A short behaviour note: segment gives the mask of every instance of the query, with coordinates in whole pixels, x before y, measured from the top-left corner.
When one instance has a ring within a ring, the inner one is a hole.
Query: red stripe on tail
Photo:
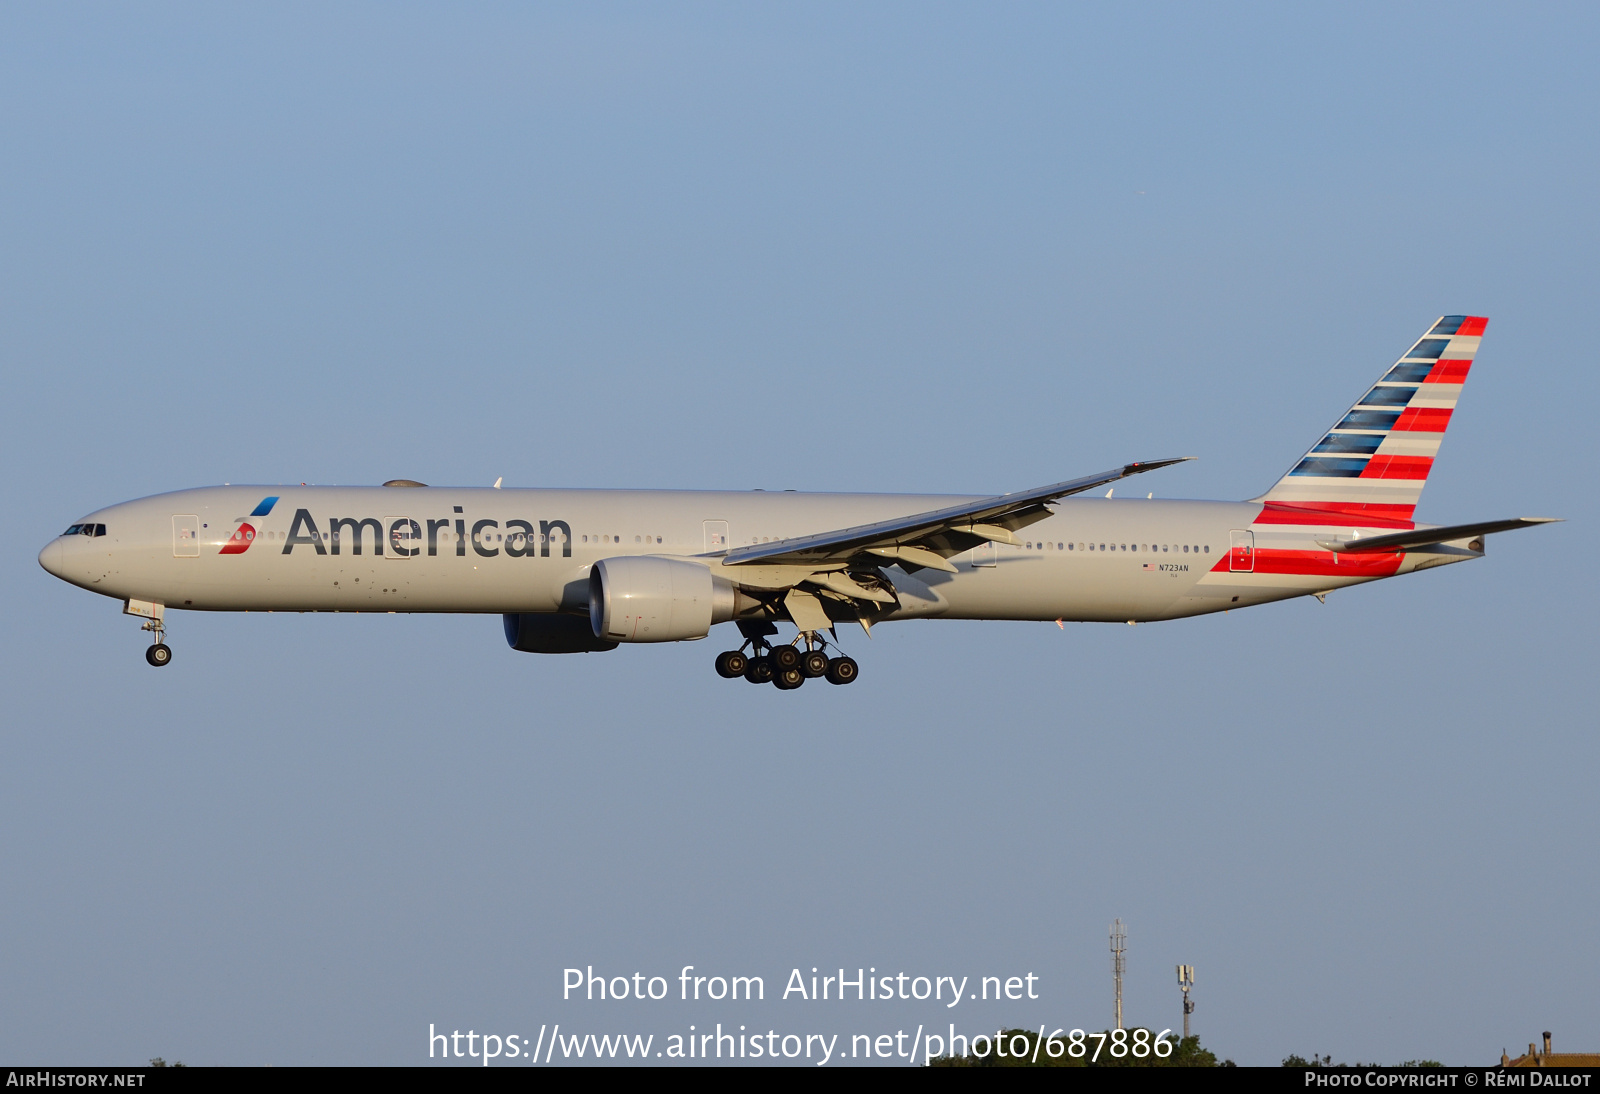
[[[1253,523],[1268,525],[1329,526],[1347,526],[1409,530],[1414,527],[1412,505],[1351,503],[1343,506],[1332,503],[1325,505],[1300,505],[1273,502],[1266,504]]]
[[[1401,415],[1392,429],[1397,432],[1433,432],[1442,433],[1446,431],[1453,411],[1447,408],[1408,408]]]
[[[1373,455],[1361,475],[1361,479],[1403,479],[1418,480],[1427,478],[1433,463],[1433,458],[1401,455]]]
[[[1423,383],[1446,383],[1457,384],[1464,383],[1473,362],[1469,359],[1440,359],[1425,378]]]

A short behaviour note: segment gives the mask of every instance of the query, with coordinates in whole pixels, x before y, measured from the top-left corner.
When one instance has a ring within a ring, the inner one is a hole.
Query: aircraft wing
[[[1392,552],[1502,531],[1558,522],[1563,518],[1525,517],[1458,525],[1415,529],[1410,531],[1341,541],[1318,540],[1319,545],[1339,553]]]
[[[815,566],[835,569],[856,560],[878,565],[898,563],[909,569],[924,567],[956,572],[948,558],[985,541],[1015,542],[1011,533],[1049,516],[1049,503],[1134,475],[1194,458],[1188,457],[1126,464],[1114,470],[1017,493],[999,495],[928,512],[786,540],[731,549],[722,557],[725,567],[754,563]]]

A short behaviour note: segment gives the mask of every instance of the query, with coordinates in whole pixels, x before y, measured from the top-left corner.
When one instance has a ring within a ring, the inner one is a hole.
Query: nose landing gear
[[[772,645],[766,638],[776,630],[769,624],[741,625],[747,641],[737,650],[727,651],[716,656],[715,667],[718,675],[726,679],[742,677],[752,684],[771,683],[780,690],[798,690],[808,679],[825,678],[832,684],[841,685],[853,682],[859,674],[858,662],[847,656],[830,657],[826,651],[827,643],[817,631],[800,632],[794,644]]]
[[[147,650],[145,656],[147,663],[154,667],[163,667],[170,663],[172,656],[172,652],[170,648],[164,641],[165,634],[163,622],[158,618],[151,619],[144,623],[141,629],[152,632],[153,643]]]

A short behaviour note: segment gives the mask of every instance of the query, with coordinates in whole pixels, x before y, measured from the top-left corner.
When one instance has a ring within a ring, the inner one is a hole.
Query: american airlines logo
[[[341,556],[347,546],[350,556],[370,555],[399,557],[438,556],[440,543],[448,543],[457,557],[466,557],[468,544],[478,557],[550,557],[552,544],[560,544],[560,557],[572,557],[572,535],[569,523],[563,520],[540,521],[479,519],[473,522],[469,532],[464,515],[440,519],[332,517],[322,527],[308,509],[297,509],[288,532],[281,537],[281,554],[291,555],[298,546],[324,556]],[[263,534],[252,521],[267,517],[280,499],[278,495],[264,498],[246,518],[240,519],[231,537],[219,549],[221,555],[243,555]]]
[[[537,521],[518,519],[473,521],[469,533],[465,517],[457,516],[442,519],[330,517],[324,529],[307,509],[296,510],[289,532],[283,537],[281,554],[291,555],[297,547],[307,548],[318,555],[339,556],[347,546],[351,556],[362,556],[368,548],[373,556],[388,554],[401,558],[438,555],[441,540],[453,548],[453,555],[465,558],[469,544],[478,557],[550,557],[552,544],[560,543],[560,557],[572,556],[572,535],[569,523],[563,520]]]
[[[254,541],[257,536],[257,529],[249,522],[249,518],[262,518],[268,515],[279,500],[279,496],[267,496],[260,502],[244,521],[240,522],[230,539],[224,543],[219,553],[223,555],[232,555],[243,554]]]

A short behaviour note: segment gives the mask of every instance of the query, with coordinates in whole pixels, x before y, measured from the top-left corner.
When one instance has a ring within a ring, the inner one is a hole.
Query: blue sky
[[[0,1058],[25,1062],[412,1063],[425,1058],[427,1024],[532,1036],[540,1023],[664,1034],[719,1021],[847,1034],[948,1020],[922,1003],[853,1009],[561,1003],[563,967],[673,974],[685,963],[783,981],[794,966],[1041,976],[1041,1000],[962,1018],[979,1025],[1103,1026],[1110,1020],[1109,920],[1129,921],[1128,1019],[1177,1026],[1176,962],[1198,966],[1196,1032],[1240,1063],[1274,1063],[1287,1053],[1488,1063],[1547,1029],[1573,1050],[1596,1028],[1595,577],[1577,554],[1597,516],[1587,441],[1595,416],[1597,15],[1586,5],[1066,6],[350,5],[19,5],[0,13],[0,414],[10,546],[0,557],[5,758],[0,780]],[[1552,514],[1568,524],[1495,538],[1484,561],[1310,600],[1149,627],[912,622],[849,641],[861,682],[784,694],[715,678],[713,642],[562,658],[509,652],[495,617],[175,615],[171,669],[149,670],[135,622],[39,570],[36,551],[77,515],[126,498],[220,481],[479,484],[998,493],[1169,454],[1201,457],[1139,483],[1159,496],[1247,498],[1269,486],[1437,314],[1490,315],[1485,343],[1418,514],[1435,523]]]

